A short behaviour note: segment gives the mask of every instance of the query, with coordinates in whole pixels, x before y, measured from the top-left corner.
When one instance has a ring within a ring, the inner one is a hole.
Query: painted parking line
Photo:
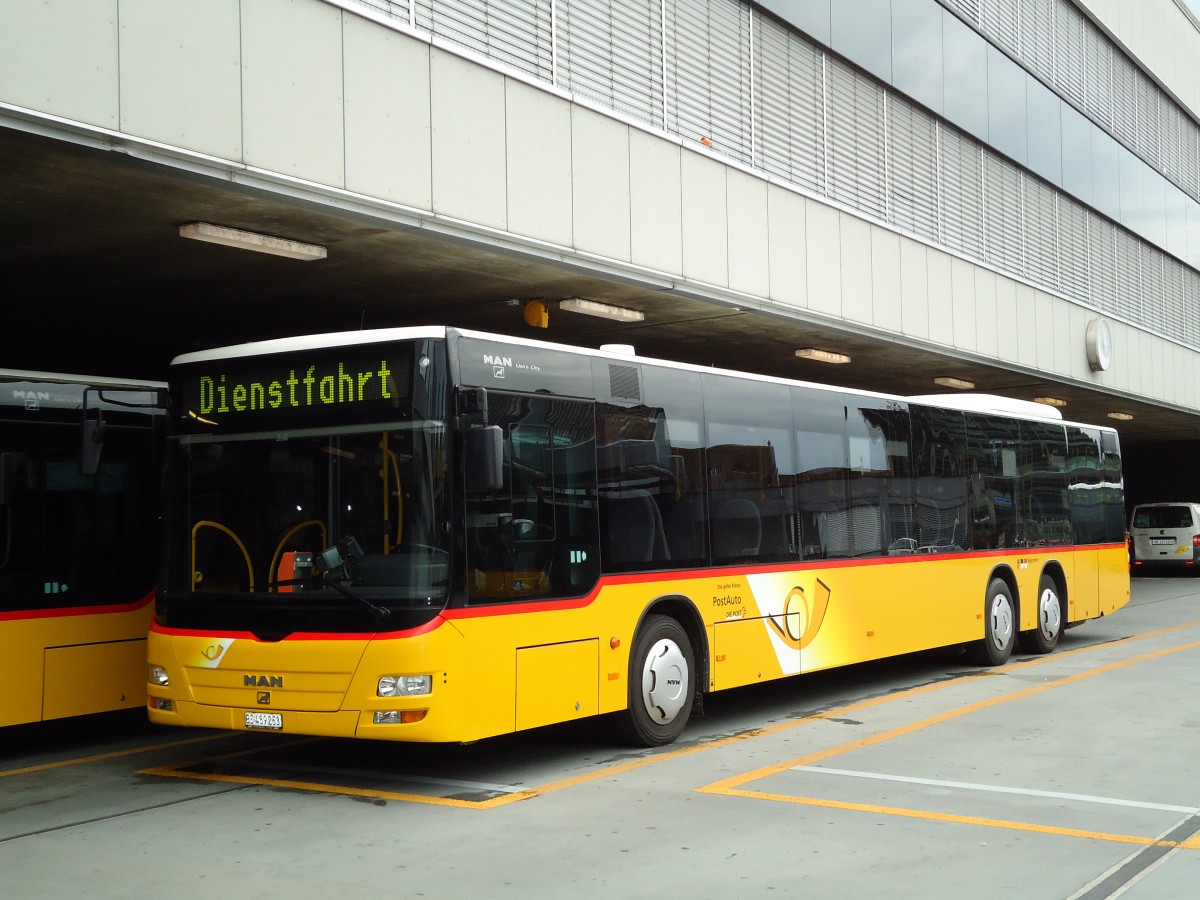
[[[853,751],[875,745],[1005,703],[1021,699],[1131,666],[1200,647],[1200,640],[1165,648],[959,707],[908,724],[786,761],[758,768],[697,789],[701,793],[710,793],[810,806],[858,811],[912,818],[1144,845],[1200,849],[1200,839],[1196,835],[1200,821],[1193,818],[1197,811],[1192,807],[1169,808],[1188,814],[1188,819],[1196,825],[1170,837],[1114,834],[1007,820],[949,814],[926,810],[892,807],[799,796],[747,789],[742,786],[790,770],[822,770],[812,764]],[[826,713],[812,718],[834,718],[833,714]],[[837,715],[844,715],[847,710],[838,710]]]
[[[202,771],[194,764],[184,763],[143,770],[138,774],[279,787],[376,799],[484,810],[552,793],[676,759],[808,725],[818,721],[839,718],[867,709],[962,684],[965,679],[1010,674],[1049,662],[1181,631],[1200,627],[1198,621],[1123,638],[1118,641],[1087,646],[1014,662],[998,670],[985,670],[859,701],[838,708],[687,746],[653,751],[642,757],[547,783],[479,799],[433,796],[411,792],[342,786],[306,779],[281,779],[215,771]],[[759,774],[752,773],[696,789],[702,792],[725,793],[754,796],[754,792],[738,791],[736,786],[789,767],[784,764]],[[791,765],[803,765],[825,757],[818,755],[793,761]],[[944,715],[943,720],[972,711],[977,707],[968,707],[962,712]],[[836,751],[841,752],[855,748],[847,746]],[[213,759],[203,761],[211,766]]]

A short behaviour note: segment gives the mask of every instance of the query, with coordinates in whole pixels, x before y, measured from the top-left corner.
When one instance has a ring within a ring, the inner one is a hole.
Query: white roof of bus
[[[805,386],[823,390],[835,390],[852,395],[918,403],[968,411],[988,412],[1008,416],[1062,422],[1063,418],[1059,410],[1046,404],[980,393],[918,395],[911,397],[784,378],[639,356],[628,353],[629,345],[607,345],[608,349],[597,349],[464,329],[428,325],[375,329],[307,335],[252,342],[183,354],[173,360],[172,365],[340,346],[349,346],[398,340],[443,339],[452,331],[471,338],[521,346],[533,346],[580,355],[628,361],[632,359],[687,371],[718,372],[752,380]],[[1093,427],[1115,431],[1110,425],[1089,425]]]
[[[147,380],[124,379],[116,377],[9,369],[0,369],[0,381],[18,381],[34,383],[46,383],[80,385],[107,388],[131,390],[149,390],[164,389],[168,386],[162,382]]]

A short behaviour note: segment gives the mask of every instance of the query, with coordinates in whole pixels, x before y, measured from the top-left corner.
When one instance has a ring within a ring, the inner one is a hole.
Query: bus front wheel
[[[987,591],[984,610],[985,628],[985,638],[969,647],[970,656],[977,664],[987,666],[999,666],[1007,662],[1013,651],[1016,638],[1016,607],[1009,585],[1004,579],[997,577],[992,579]]]
[[[665,745],[677,740],[690,718],[695,692],[695,665],[693,648],[686,632],[676,620],[664,615],[652,615],[647,618],[637,633],[630,658],[628,707],[625,714],[625,729],[629,738],[638,744],[649,747]]]

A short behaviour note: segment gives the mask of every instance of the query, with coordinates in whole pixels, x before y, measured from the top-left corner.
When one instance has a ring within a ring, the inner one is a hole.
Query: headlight
[[[411,696],[426,695],[431,694],[432,684],[432,677],[428,675],[410,675],[394,676],[389,675],[380,677],[377,688],[377,694],[381,697]]]
[[[149,670],[149,683],[164,687],[169,686],[169,675],[164,667],[157,665],[150,665]]]

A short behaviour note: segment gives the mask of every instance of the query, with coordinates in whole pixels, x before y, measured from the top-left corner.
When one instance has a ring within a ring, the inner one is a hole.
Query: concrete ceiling
[[[1113,423],[1106,413],[1117,408],[1134,414],[1132,422],[1116,423],[1126,443],[1200,439],[1200,417],[1022,373],[968,362],[891,340],[697,299],[679,293],[612,280],[553,259],[535,259],[415,229],[402,228],[134,159],[123,152],[101,151],[0,126],[0,267],[5,325],[3,367],[163,378],[169,361],[179,353],[214,345],[309,332],[420,324],[448,324],[586,346],[629,343],[642,355],[910,395],[943,392],[931,379],[943,374],[973,381],[979,390],[1025,399],[1047,394],[1065,399],[1070,420]],[[181,239],[177,227],[197,220],[323,245],[327,259],[303,262]],[[627,326],[556,309],[558,298],[582,297],[643,310],[645,322]],[[797,359],[793,350],[806,345],[848,352],[854,362],[836,366]],[[533,297],[549,302],[549,327],[544,330],[525,325],[520,302]]]

